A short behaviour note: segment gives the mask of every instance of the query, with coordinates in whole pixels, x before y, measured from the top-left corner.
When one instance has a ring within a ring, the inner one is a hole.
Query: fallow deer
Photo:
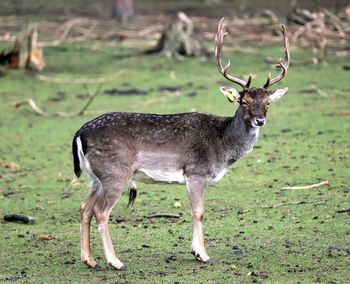
[[[195,112],[166,115],[115,112],[103,114],[82,126],[75,134],[72,145],[75,173],[78,179],[84,169],[92,179],[90,193],[80,206],[81,220],[81,260],[90,267],[95,267],[97,264],[90,254],[90,224],[93,215],[96,219],[107,261],[114,269],[122,269],[126,267],[117,257],[113,247],[108,227],[109,215],[114,205],[124,190],[131,185],[133,192],[130,196],[130,202],[136,197],[135,181],[150,183],[179,183],[187,186],[193,219],[193,238],[191,251],[197,260],[207,263],[210,259],[205,250],[202,228],[204,210],[204,191],[206,186],[222,179],[228,167],[251,151],[258,138],[260,128],[265,124],[268,107],[271,102],[276,101],[286,93],[289,88],[284,88],[271,91],[267,89],[284,78],[290,62],[289,44],[285,26],[280,26],[284,40],[285,58],[275,65],[281,69],[279,75],[270,80],[270,76],[262,87],[250,87],[251,75],[246,82],[227,73],[230,62],[224,67],[221,60],[222,49],[226,33],[223,17],[219,23],[215,41],[215,55],[219,71],[226,79],[242,87],[241,92],[231,88],[220,87],[221,92],[231,102],[237,101],[239,105],[233,117],[224,117]]]

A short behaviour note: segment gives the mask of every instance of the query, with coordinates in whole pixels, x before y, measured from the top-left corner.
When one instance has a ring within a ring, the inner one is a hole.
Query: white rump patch
[[[81,140],[79,135],[76,139],[77,149],[79,159],[79,163],[81,170],[85,170],[91,178],[92,185],[95,189],[99,191],[102,189],[102,185],[100,181],[96,175],[93,172],[91,168],[90,164],[88,160],[85,156],[83,152]]]

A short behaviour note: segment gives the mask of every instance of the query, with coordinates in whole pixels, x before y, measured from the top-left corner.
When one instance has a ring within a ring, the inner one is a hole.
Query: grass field
[[[95,115],[66,118],[37,116],[27,107],[16,109],[11,104],[18,99],[32,98],[47,112],[59,111],[72,112],[80,110],[86,99],[86,90],[79,84],[57,84],[40,81],[34,75],[18,71],[7,71],[0,81],[0,217],[11,212],[34,216],[36,223],[31,225],[0,221],[0,282],[35,283],[248,283],[252,282],[275,283],[347,283],[350,277],[350,224],[349,213],[336,213],[340,209],[350,207],[349,169],[350,165],[350,98],[349,71],[343,70],[341,61],[315,66],[291,65],[288,75],[279,86],[289,86],[289,93],[270,108],[267,123],[253,152],[232,166],[223,180],[206,191],[206,210],[204,228],[208,254],[215,260],[215,265],[204,265],[196,262],[190,252],[192,223],[185,186],[140,185],[137,201],[131,210],[126,209],[127,193],[123,195],[112,212],[110,229],[119,258],[129,266],[128,271],[117,272],[109,268],[104,259],[101,242],[97,229],[92,231],[92,253],[102,267],[98,270],[90,270],[79,261],[79,205],[87,194],[88,182],[86,174],[73,186],[69,186],[73,173],[71,150],[71,140],[76,130],[102,110],[166,113],[197,111],[223,115],[233,115],[237,105],[228,103],[219,93],[218,86],[227,85],[218,73],[213,57],[207,63],[194,59],[171,61],[161,56],[141,56],[122,59],[119,55],[132,53],[139,50],[132,46],[110,47],[94,50],[93,46],[102,42],[89,42],[45,49],[47,68],[42,74],[48,76],[86,78],[111,75],[123,70],[116,78],[103,84],[101,93],[94,101],[88,111],[97,111]],[[281,46],[253,47],[252,54],[225,54],[232,59],[234,74],[246,74],[252,72],[257,75],[256,85],[262,85],[271,67],[263,61],[267,55],[279,57],[283,52]],[[330,185],[315,189],[295,190],[282,190],[283,186],[312,184],[329,179]],[[106,90],[136,88],[145,91],[146,95],[107,95]],[[158,211],[182,214],[180,219],[148,219],[144,216]],[[306,51],[294,50],[291,58],[306,58],[311,55]],[[284,203],[302,201],[306,203],[270,208],[264,207]],[[315,84],[322,93],[304,92]],[[54,236],[53,240],[41,240],[44,234]],[[166,92],[167,87],[176,87],[177,92]],[[91,85],[89,90],[94,91],[98,85]],[[174,202],[180,202],[182,207],[175,207]],[[11,162],[20,167],[8,167]],[[1,44],[0,51],[7,46]]]

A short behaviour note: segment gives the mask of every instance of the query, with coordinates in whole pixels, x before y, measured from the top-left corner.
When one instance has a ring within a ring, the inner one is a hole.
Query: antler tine
[[[219,72],[228,80],[239,85],[243,88],[249,88],[250,83],[251,81],[251,77],[249,78],[247,82],[241,79],[237,78],[233,76],[228,73],[228,69],[231,63],[229,59],[227,65],[223,67],[221,59],[222,50],[224,42],[224,37],[229,33],[225,32],[224,33],[225,26],[224,22],[224,18],[222,18],[219,23],[218,25],[218,29],[215,38],[215,59],[216,57]]]
[[[272,79],[270,79],[270,73],[267,80],[263,87],[266,88],[267,88],[283,79],[287,72],[289,66],[290,60],[289,42],[286,29],[284,25],[281,25],[281,31],[283,35],[284,39],[285,55],[284,61],[283,62],[281,58],[279,61],[280,62],[275,65],[276,68],[280,68],[282,69],[279,75]]]

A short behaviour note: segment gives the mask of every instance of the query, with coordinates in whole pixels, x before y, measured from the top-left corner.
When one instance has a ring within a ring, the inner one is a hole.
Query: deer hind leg
[[[206,186],[206,182],[198,178],[194,179],[189,177],[187,180],[187,187],[189,195],[190,204],[192,212],[193,222],[193,233],[192,248],[191,252],[196,258],[198,260],[205,263],[211,258],[207,255],[204,245],[204,240],[202,228],[202,224],[204,212],[204,191]]]
[[[104,251],[106,259],[110,266],[118,270],[127,268],[117,257],[112,243],[108,226],[108,222],[110,213],[114,206],[117,200],[121,195],[124,189],[129,185],[131,180],[131,176],[125,175],[118,175],[118,177],[109,178],[102,181],[103,189],[98,198],[93,209],[95,218],[98,225],[98,229],[101,236]]]
[[[91,255],[90,238],[90,231],[91,221],[93,214],[93,208],[99,193],[101,189],[101,184],[97,178],[93,178],[91,189],[88,195],[81,205],[80,207],[81,223],[80,227],[81,235],[81,261],[89,266],[89,267],[94,268],[98,263],[93,259]]]

